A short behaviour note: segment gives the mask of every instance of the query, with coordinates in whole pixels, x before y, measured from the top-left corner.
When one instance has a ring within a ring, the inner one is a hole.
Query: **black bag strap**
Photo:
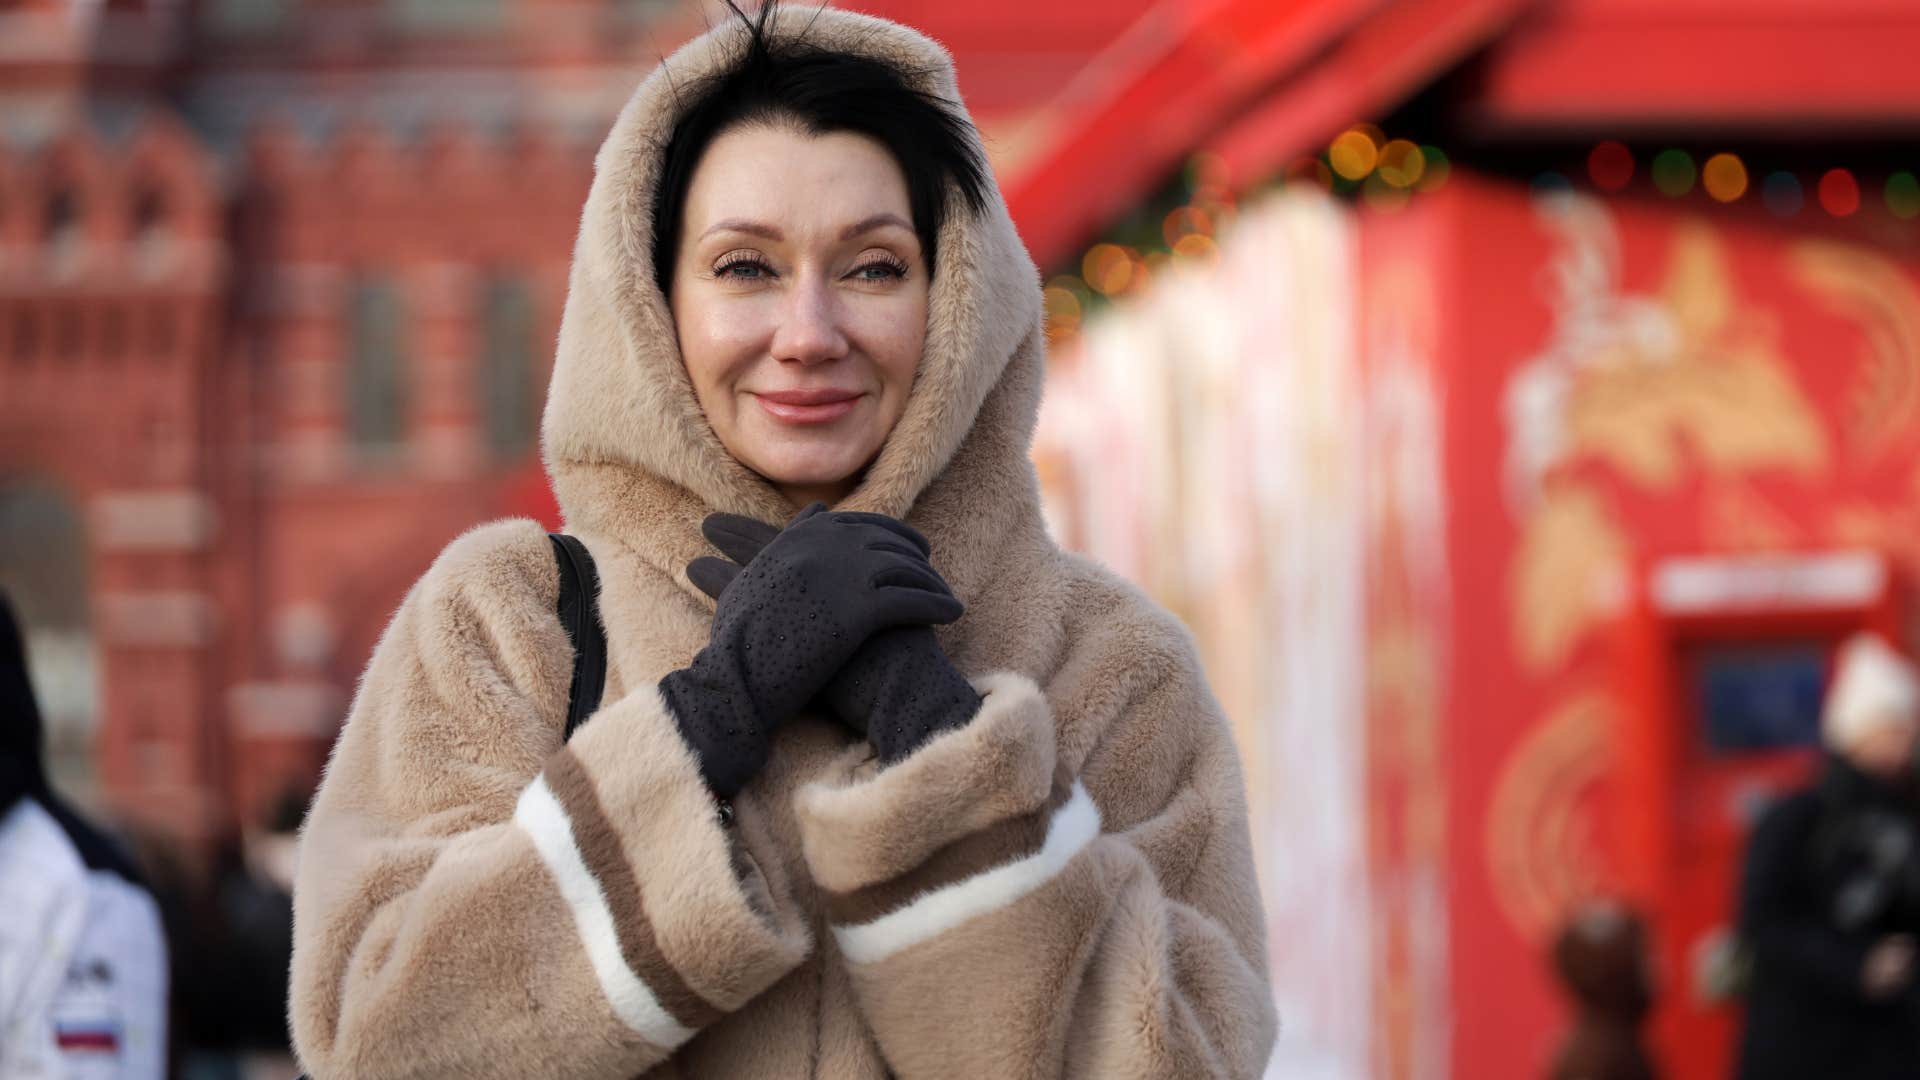
[[[549,533],[560,575],[560,584],[556,613],[575,651],[575,659],[564,738],[570,738],[575,729],[599,707],[603,693],[606,667],[605,638],[597,607],[599,582],[593,558],[579,538],[562,533]]]

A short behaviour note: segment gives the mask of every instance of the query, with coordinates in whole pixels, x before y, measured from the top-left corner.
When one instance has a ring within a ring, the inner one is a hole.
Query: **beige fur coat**
[[[1029,450],[1045,364],[1036,273],[996,192],[984,215],[958,207],[942,229],[924,357],[904,416],[846,507],[903,516],[932,539],[933,560],[968,610],[939,640],[984,697],[978,715],[883,771],[864,742],[829,717],[803,717],[777,734],[769,767],[738,796],[733,824],[722,823],[654,685],[705,644],[714,605],[685,578],[687,562],[709,552],[698,525],[714,509],[783,522],[793,511],[771,486],[727,455],[706,424],[678,358],[668,310],[650,272],[651,197],[677,103],[671,86],[723,62],[742,31],[728,24],[679,50],[637,90],[600,152],[579,238],[543,434],[545,457],[569,523],[598,560],[611,669],[603,708],[562,743],[572,653],[554,612],[557,570],[541,526],[525,519],[484,525],[455,540],[409,593],[372,658],[303,834],[296,895],[291,1017],[300,1059],[318,1080],[389,1077],[784,1078],[1250,1077],[1262,1070],[1276,1032],[1239,760],[1183,626],[1103,567],[1060,550],[1045,533]],[[950,58],[926,37],[879,19],[811,8],[785,11],[776,32],[887,58],[957,102]]]

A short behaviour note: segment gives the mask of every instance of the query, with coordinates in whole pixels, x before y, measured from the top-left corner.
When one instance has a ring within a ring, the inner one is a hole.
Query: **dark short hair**
[[[655,279],[663,294],[670,292],[685,203],[693,172],[710,142],[729,129],[753,123],[791,124],[811,135],[848,131],[871,137],[887,148],[904,174],[914,227],[931,271],[935,261],[937,235],[947,212],[949,181],[974,213],[985,209],[988,172],[956,103],[909,86],[910,75],[879,59],[813,47],[802,34],[775,39],[767,30],[778,0],[768,0],[751,19],[729,0],[726,5],[749,28],[738,56],[721,70],[676,92],[695,99],[677,123],[663,154],[663,167],[655,195],[653,252]]]

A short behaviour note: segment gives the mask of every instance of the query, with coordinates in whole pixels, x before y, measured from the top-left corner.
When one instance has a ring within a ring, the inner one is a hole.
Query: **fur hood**
[[[667,300],[656,284],[652,262],[653,212],[666,146],[689,101],[677,88],[725,68],[744,46],[748,28],[734,18],[674,54],[638,87],[596,158],[595,177],[583,214],[543,428],[543,455],[570,529],[600,534],[642,551],[662,570],[675,574],[706,548],[697,526],[707,512],[727,511],[783,523],[794,510],[771,484],[729,455],[707,423],[682,362]],[[948,530],[989,531],[1038,510],[1037,488],[1028,455],[1043,381],[1044,342],[1039,278],[996,187],[988,185],[983,213],[951,193],[930,288],[924,353],[903,415],[861,483],[840,508],[875,511],[909,520],[932,538],[937,553],[969,547],[940,541]],[[787,8],[768,21],[769,37],[882,59],[964,116],[950,57],[937,43],[905,27],[869,16],[821,8]],[[974,568],[945,567],[965,581]]]

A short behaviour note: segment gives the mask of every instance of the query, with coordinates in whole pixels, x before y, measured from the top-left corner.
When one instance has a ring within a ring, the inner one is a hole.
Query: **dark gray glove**
[[[925,625],[906,625],[880,630],[867,639],[821,690],[820,701],[846,724],[866,736],[885,765],[900,760],[940,731],[964,725],[978,710],[981,699],[940,648],[931,629]],[[714,514],[703,523],[703,532],[728,558],[701,557],[688,566],[688,576],[700,589],[717,598],[782,533],[779,528],[739,515]],[[926,539],[909,525],[878,515],[862,515],[910,536],[923,560],[930,552]]]
[[[729,799],[765,764],[771,731],[807,705],[873,634],[893,627],[952,622],[965,608],[926,561],[926,540],[904,524],[880,515],[827,511],[823,503],[814,503],[775,533],[743,568],[735,568],[719,594],[710,640],[688,667],[670,673],[658,684],[683,736],[699,757],[705,778],[716,795]]]

